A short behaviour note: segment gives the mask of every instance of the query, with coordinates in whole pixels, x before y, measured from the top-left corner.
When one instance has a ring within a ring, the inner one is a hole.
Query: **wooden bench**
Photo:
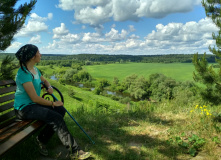
[[[44,123],[40,121],[32,120],[23,121],[16,119],[14,108],[13,106],[14,102],[14,95],[16,88],[16,84],[14,80],[2,80],[4,81],[0,81],[0,157],[4,154],[19,143],[23,141],[31,135],[32,135],[37,131],[44,126]]]

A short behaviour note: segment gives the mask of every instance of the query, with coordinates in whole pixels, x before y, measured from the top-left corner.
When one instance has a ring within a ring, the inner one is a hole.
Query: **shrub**
[[[121,98],[119,101],[119,102],[124,104],[128,104],[131,100],[129,97],[123,97],[125,98]]]
[[[70,89],[68,89],[68,95],[73,98],[74,98],[75,92],[74,90]]]

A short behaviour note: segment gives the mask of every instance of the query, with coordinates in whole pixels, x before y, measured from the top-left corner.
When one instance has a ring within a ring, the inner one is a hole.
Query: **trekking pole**
[[[72,119],[73,121],[74,119],[74,121],[78,126],[85,134],[91,141],[94,145],[95,143],[90,137],[79,124],[74,118],[67,110],[64,106],[64,108],[68,114]],[[41,83],[47,90],[48,88],[42,81]],[[57,102],[58,100],[52,93],[51,95]]]

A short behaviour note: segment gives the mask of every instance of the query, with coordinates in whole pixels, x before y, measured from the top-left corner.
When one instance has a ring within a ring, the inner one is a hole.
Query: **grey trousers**
[[[62,106],[53,108],[49,106],[44,106],[37,104],[32,104],[25,107],[21,110],[16,110],[16,115],[19,119],[24,120],[40,120],[46,123],[46,126],[42,130],[38,136],[39,141],[45,144],[47,143],[54,133],[55,132],[57,132],[59,138],[63,144],[67,148],[73,153],[80,149],[76,141],[70,133],[63,118],[66,112],[65,108]]]

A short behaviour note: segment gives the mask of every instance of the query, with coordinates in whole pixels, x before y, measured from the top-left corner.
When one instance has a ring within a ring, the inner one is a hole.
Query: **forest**
[[[195,54],[175,54],[155,55],[120,55],[92,54],[83,54],[69,55],[61,54],[63,55],[53,54],[42,54],[42,62],[40,63],[54,63],[49,60],[60,60],[64,61],[65,60],[78,62],[90,64],[93,63],[97,64],[104,63],[117,63],[115,62],[122,63],[128,62],[147,63],[177,63],[175,62],[184,63],[192,63],[193,55]],[[209,63],[215,63],[215,59],[218,59],[218,57],[211,54],[206,54],[206,58]],[[9,55],[13,57],[14,57],[14,53],[1,53],[0,56],[0,60]],[[203,54],[199,54],[199,58],[203,58]]]

